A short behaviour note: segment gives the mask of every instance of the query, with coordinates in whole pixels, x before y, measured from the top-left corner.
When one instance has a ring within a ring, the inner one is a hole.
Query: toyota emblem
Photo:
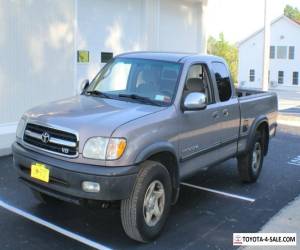
[[[50,136],[48,132],[43,132],[42,137],[41,135],[41,140],[46,144],[49,142],[50,138]]]

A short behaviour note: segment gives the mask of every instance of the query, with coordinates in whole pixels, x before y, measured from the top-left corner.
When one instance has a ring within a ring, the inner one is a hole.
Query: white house
[[[205,20],[207,5],[207,0],[69,0],[21,0],[17,1],[7,0],[0,0],[0,7],[0,106],[0,155],[9,154],[10,146],[14,139],[17,123],[23,112],[32,107],[43,103],[71,96],[79,92],[80,82],[84,79],[93,77],[103,64],[113,55],[128,51],[146,50],[167,51],[206,52],[206,35]]]
[[[271,23],[270,57],[269,76],[269,84],[270,88],[286,89],[295,90],[300,90],[300,82],[299,78],[300,66],[300,23],[298,23],[285,16],[280,16]],[[239,43],[239,74],[238,79],[240,87],[255,88],[262,88],[263,54],[263,28]]]

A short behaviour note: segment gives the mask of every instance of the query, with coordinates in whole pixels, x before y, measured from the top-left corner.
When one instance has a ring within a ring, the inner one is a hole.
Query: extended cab
[[[277,101],[276,94],[262,91],[236,90],[233,85],[227,65],[223,59],[215,56],[166,53],[141,52],[123,54],[112,59],[96,76],[91,82],[85,81],[81,95],[39,106],[25,113],[19,122],[16,139],[13,148],[14,165],[22,181],[31,188],[35,195],[44,201],[49,202],[54,198],[79,204],[94,203],[106,204],[115,203],[120,204],[122,224],[128,236],[138,241],[147,242],[155,238],[162,230],[171,206],[177,200],[182,179],[210,166],[234,157],[238,158],[238,169],[242,182],[255,182],[261,172],[264,157],[268,151],[269,140],[276,133]]]

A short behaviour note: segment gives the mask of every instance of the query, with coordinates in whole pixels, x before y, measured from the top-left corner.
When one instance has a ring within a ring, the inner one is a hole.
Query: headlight
[[[19,122],[17,127],[16,136],[18,138],[22,139],[23,137],[24,132],[26,124],[26,121],[24,117],[22,117]]]
[[[83,150],[83,156],[86,158],[104,160],[115,160],[120,158],[123,154],[125,150],[126,146],[126,140],[122,138],[113,138],[93,137],[95,138],[90,138],[86,143]]]

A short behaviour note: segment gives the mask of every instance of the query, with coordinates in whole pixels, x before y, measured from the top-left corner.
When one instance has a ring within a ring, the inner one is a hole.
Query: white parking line
[[[234,194],[221,191],[213,189],[200,186],[198,186],[191,184],[183,182],[180,184],[186,186],[191,187],[197,189],[214,193],[225,196],[238,199],[247,201],[252,203],[255,202],[255,199],[244,196],[242,196]]]
[[[79,235],[60,227],[56,225],[46,221],[24,211],[14,207],[0,200],[0,207],[1,207],[9,211],[25,218],[36,223],[46,227],[63,235],[73,239],[86,245],[96,249],[103,250],[110,250],[112,249],[93,241]]]
[[[293,165],[300,166],[300,155],[298,156],[297,156],[289,161],[288,164]]]

